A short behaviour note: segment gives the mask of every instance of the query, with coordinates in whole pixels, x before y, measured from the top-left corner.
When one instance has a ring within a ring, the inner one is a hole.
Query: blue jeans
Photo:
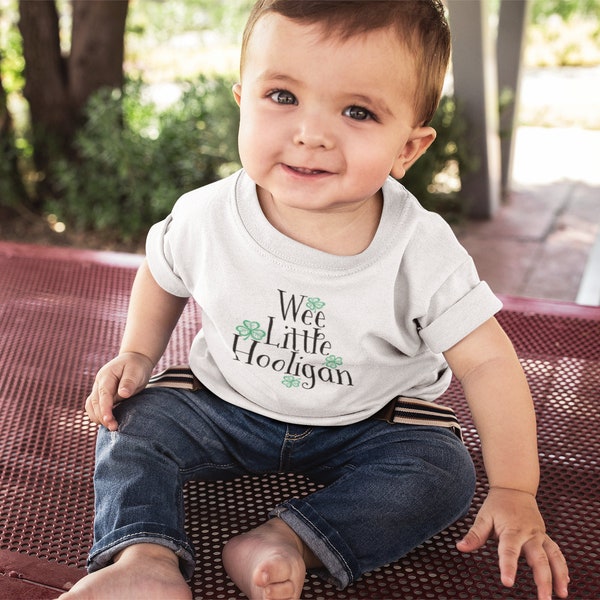
[[[148,389],[117,407],[118,433],[100,427],[97,444],[95,477],[96,509],[93,544],[87,565],[91,572],[110,564],[114,555],[129,545],[146,541],[168,547],[179,556],[182,573],[190,579],[194,569],[194,552],[184,531],[183,484],[189,480],[227,480],[247,474],[301,473],[326,487],[301,499],[293,498],[276,507],[272,514],[287,522],[326,567],[321,574],[342,589],[368,571],[394,561],[454,522],[468,510],[474,491],[475,473],[468,451],[456,435],[444,428],[395,424],[373,419],[347,426],[319,427],[285,424],[228,404],[206,390],[192,391],[163,388]]]

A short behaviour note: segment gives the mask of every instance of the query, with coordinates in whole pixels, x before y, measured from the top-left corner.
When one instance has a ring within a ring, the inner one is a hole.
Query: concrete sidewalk
[[[576,301],[587,264],[600,233],[600,131],[578,129],[538,128],[521,127],[517,130],[512,189],[495,218],[490,221],[470,221],[456,228],[457,235],[474,259],[482,279],[486,280],[497,293],[566,301]],[[595,278],[600,279],[600,264],[593,268]],[[585,279],[589,284],[590,268]],[[600,296],[595,303],[600,305]]]

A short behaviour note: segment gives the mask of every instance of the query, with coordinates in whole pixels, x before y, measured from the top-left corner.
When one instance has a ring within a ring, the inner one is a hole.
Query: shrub
[[[600,18],[600,2],[597,0],[533,0],[531,11],[532,22],[537,24],[542,22],[552,15],[559,15],[564,21],[568,21],[573,17],[577,15],[584,17],[593,17]]]
[[[425,208],[440,213],[448,222],[456,222],[464,217],[468,209],[460,195],[460,176],[475,167],[475,161],[468,151],[465,139],[466,123],[453,97],[444,96],[430,125],[437,131],[437,138],[428,150],[409,170],[401,181],[417,198]]]
[[[46,208],[69,226],[82,231],[112,232],[114,236],[129,241],[143,236],[150,225],[166,216],[177,198],[184,192],[215,180],[239,167],[237,151],[237,133],[238,109],[231,95],[231,83],[221,78],[209,80],[202,76],[198,81],[182,84],[182,97],[170,108],[161,112],[151,102],[144,100],[141,83],[128,82],[123,95],[116,90],[101,89],[90,100],[86,109],[86,123],[78,132],[75,141],[76,156],[75,163],[62,159],[53,166],[54,193]]]

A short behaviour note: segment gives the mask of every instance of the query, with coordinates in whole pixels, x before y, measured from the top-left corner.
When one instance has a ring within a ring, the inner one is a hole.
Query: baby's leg
[[[170,549],[154,544],[136,544],[126,548],[116,556],[112,564],[83,578],[68,592],[60,596],[60,600],[114,600],[119,599],[138,600],[191,600],[192,594],[180,571],[178,558]]]
[[[300,598],[307,569],[319,566],[319,562],[290,527],[277,517],[249,532],[235,537],[228,541],[223,552],[223,560],[227,573],[240,589],[252,600],[295,600]]]

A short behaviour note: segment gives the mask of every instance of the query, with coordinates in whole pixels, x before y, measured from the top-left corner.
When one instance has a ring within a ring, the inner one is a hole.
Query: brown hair
[[[417,85],[414,104],[417,121],[421,124],[428,124],[437,108],[441,95],[445,75],[450,55],[450,33],[441,0],[258,0],[252,9],[243,34],[241,57],[241,71],[243,71],[248,45],[256,24],[265,14],[274,13],[302,23],[320,25],[325,35],[335,34],[344,40],[356,35],[379,29],[389,28],[395,31],[400,42],[412,53],[415,66]]]

